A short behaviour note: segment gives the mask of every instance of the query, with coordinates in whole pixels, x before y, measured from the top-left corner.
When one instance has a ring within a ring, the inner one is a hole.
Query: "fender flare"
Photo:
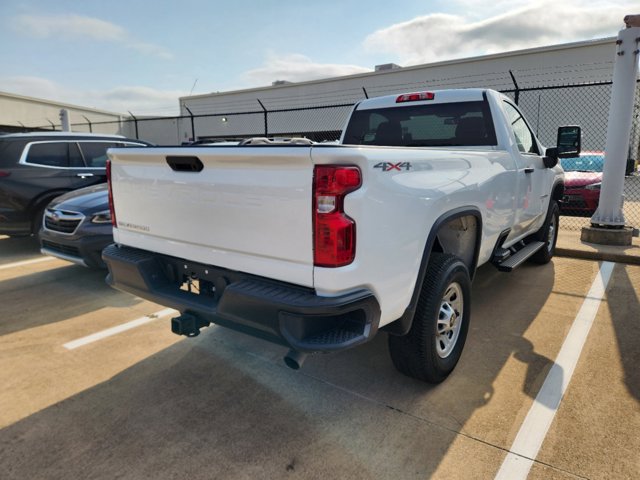
[[[445,224],[460,217],[472,215],[476,218],[477,224],[477,234],[475,242],[474,253],[471,267],[469,271],[472,281],[477,267],[482,235],[482,216],[480,210],[474,206],[463,206],[444,213],[433,224],[426,240],[416,282],[411,300],[402,317],[379,329],[393,335],[403,336],[407,334],[411,328],[417,307],[419,297],[423,284],[429,260],[430,254],[436,241],[439,229]]]

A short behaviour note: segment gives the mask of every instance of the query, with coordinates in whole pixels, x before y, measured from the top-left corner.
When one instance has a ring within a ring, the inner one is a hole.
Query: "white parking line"
[[[27,265],[34,264],[47,261],[56,260],[52,257],[43,256],[43,257],[23,261],[0,265],[0,270],[8,269]]]
[[[64,344],[63,347],[69,350],[72,350],[77,348],[100,340],[140,326],[166,316],[176,313],[178,312],[173,309],[165,309],[154,313],[102,331],[74,340]]]
[[[512,445],[509,452],[496,476],[496,480],[522,480],[526,479],[541,447],[572,376],[609,281],[615,264],[610,262],[603,262],[597,275],[573,323],[554,364],[551,368]]]

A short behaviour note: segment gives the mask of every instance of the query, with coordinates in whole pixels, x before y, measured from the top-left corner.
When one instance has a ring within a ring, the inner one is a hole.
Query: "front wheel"
[[[391,358],[396,368],[405,375],[431,383],[440,383],[453,371],[461,355],[468,331],[470,315],[470,276],[466,266],[457,256],[441,253],[432,253],[428,266],[411,329],[405,336],[389,336],[388,341]]]
[[[534,254],[531,258],[532,261],[539,264],[546,264],[551,260],[555,252],[559,226],[559,208],[557,202],[552,200],[549,206],[549,208],[545,222],[536,235],[537,239],[545,243],[543,247]]]

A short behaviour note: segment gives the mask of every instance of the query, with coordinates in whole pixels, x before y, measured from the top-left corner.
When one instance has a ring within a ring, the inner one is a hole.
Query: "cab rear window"
[[[354,111],[345,133],[344,144],[389,146],[490,146],[497,144],[493,123],[487,101],[402,106],[389,108],[358,110]]]

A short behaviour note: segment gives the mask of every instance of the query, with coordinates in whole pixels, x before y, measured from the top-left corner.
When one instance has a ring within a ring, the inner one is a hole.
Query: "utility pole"
[[[604,168],[600,196],[599,205],[591,220],[592,227],[583,228],[581,239],[587,242],[612,245],[631,245],[632,227],[625,227],[625,219],[623,211],[623,190],[634,103],[638,65],[640,38],[640,15],[624,17],[627,28],[620,31],[617,38],[610,107],[608,121]]]

